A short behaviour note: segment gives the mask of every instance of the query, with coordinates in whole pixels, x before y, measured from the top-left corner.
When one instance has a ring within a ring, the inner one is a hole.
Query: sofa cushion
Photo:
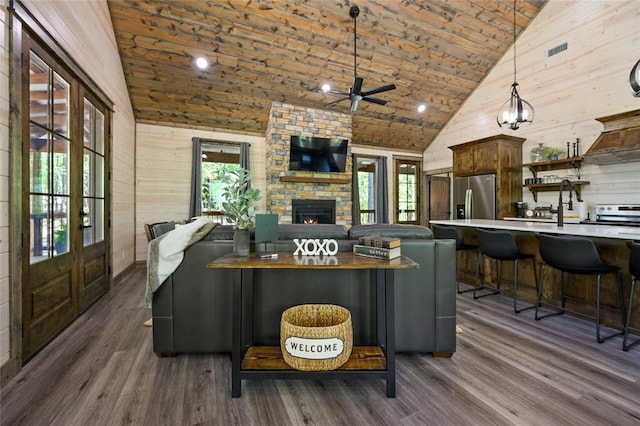
[[[404,239],[433,239],[433,232],[428,228],[420,225],[404,224],[368,224],[364,225],[354,225],[349,231],[349,239],[358,239],[365,236],[374,237],[392,237]]]
[[[280,224],[279,227],[278,240],[288,240],[308,238],[331,239],[348,239],[348,231],[345,225],[331,224]]]

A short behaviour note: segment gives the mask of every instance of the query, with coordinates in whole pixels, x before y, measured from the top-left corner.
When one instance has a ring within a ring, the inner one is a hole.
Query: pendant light
[[[513,130],[518,130],[520,123],[533,122],[534,116],[534,109],[530,103],[521,98],[518,92],[518,85],[516,77],[516,0],[514,0],[513,15],[513,35],[514,41],[513,45],[514,55],[514,81],[511,87],[511,96],[502,106],[499,111],[497,117],[497,122],[500,127],[507,125]]]

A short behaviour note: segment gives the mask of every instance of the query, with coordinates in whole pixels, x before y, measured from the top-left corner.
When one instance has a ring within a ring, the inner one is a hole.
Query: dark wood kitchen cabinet
[[[453,171],[454,177],[478,175],[492,173],[496,174],[496,200],[497,208],[496,219],[516,216],[515,203],[522,200],[522,145],[526,139],[517,137],[500,134],[498,135],[472,141],[448,147],[453,151]]]

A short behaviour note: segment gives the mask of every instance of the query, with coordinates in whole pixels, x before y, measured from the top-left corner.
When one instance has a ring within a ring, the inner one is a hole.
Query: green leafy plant
[[[248,229],[254,226],[254,220],[257,209],[255,204],[261,197],[260,190],[250,187],[250,177],[249,173],[246,169],[242,168],[237,171],[231,171],[230,174],[233,175],[232,182],[224,189],[222,206],[227,217],[236,224],[238,229]]]
[[[546,149],[545,154],[548,159],[558,159],[560,155],[564,153],[564,149],[557,147],[549,147],[547,148]]]
[[[54,243],[59,243],[66,242],[67,240],[67,224],[65,220],[61,220],[60,223],[60,227],[54,231]]]

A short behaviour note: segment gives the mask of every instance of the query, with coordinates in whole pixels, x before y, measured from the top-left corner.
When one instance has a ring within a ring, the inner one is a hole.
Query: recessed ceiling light
[[[422,113],[426,111],[426,105],[424,104],[420,104],[417,109],[419,113]]]
[[[209,63],[207,59],[203,57],[197,57],[195,62],[197,67],[200,69],[206,69],[209,65]]]
[[[328,84],[324,84],[321,86],[321,90],[326,93],[330,91],[331,90],[331,86]]]

